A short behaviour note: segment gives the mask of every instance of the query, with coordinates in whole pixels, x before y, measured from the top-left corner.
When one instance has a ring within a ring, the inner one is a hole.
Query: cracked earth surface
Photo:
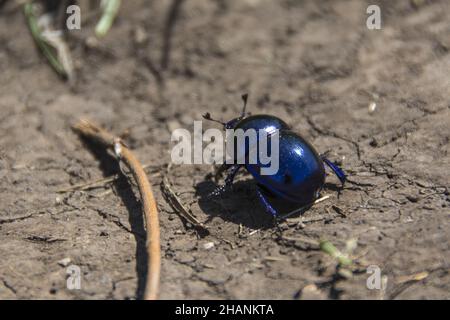
[[[70,36],[70,44],[76,63],[78,79],[72,89],[59,79],[37,53],[20,11],[0,12],[0,38],[0,299],[29,298],[69,299],[133,299],[142,297],[146,266],[145,239],[140,204],[124,178],[91,190],[57,193],[61,189],[102,178],[119,172],[112,160],[87,148],[69,128],[80,117],[89,117],[118,134],[127,132],[126,141],[149,170],[160,212],[163,256],[161,292],[162,299],[286,299],[310,297],[304,288],[316,287],[312,297],[328,299],[384,299],[450,298],[449,196],[450,78],[450,4],[446,1],[429,1],[416,8],[408,1],[267,1],[185,1],[173,32],[170,63],[166,71],[158,72],[167,2],[128,1],[110,34],[95,48],[84,43],[92,29],[92,22]],[[233,190],[214,200],[205,197],[214,187],[210,165],[174,166],[168,177],[183,203],[208,227],[210,234],[202,237],[186,226],[164,199],[159,187],[166,164],[170,162],[170,134],[174,128],[189,128],[206,112],[228,120],[240,111],[240,94],[250,92],[249,112],[273,114],[287,121],[293,128],[345,169],[350,181],[338,196],[336,178],[329,174],[324,192],[332,197],[308,209],[301,218],[275,227],[256,199],[254,185],[248,175],[240,174]],[[386,290],[367,290],[365,268],[356,271],[351,278],[336,277],[336,261],[311,243],[326,238],[342,251],[350,239],[358,239],[354,254],[363,265],[378,265],[387,279]],[[82,269],[81,290],[66,290],[66,268],[57,263],[66,257]],[[366,6],[377,3],[382,8],[382,30],[366,29]],[[427,276],[414,282],[400,279],[426,271]],[[145,31],[144,41],[136,41],[136,30]],[[378,107],[371,114],[367,106],[374,101]],[[213,248],[204,245],[213,241]]]

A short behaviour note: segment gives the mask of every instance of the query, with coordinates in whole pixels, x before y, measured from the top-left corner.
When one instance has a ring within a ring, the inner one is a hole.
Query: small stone
[[[306,286],[297,294],[297,298],[301,300],[324,300],[327,298],[326,297],[325,293],[320,290],[315,284],[311,284]]]
[[[99,43],[98,39],[92,36],[89,36],[85,41],[86,46],[91,49],[93,49],[98,48],[99,44]]]
[[[70,264],[71,260],[68,256],[67,258],[62,259],[57,262],[60,266],[65,267],[66,267]]]
[[[221,285],[228,281],[230,279],[231,275],[226,272],[219,272],[218,273],[216,269],[212,269],[206,268],[205,269],[197,274],[197,275],[199,279],[214,285]]]
[[[410,202],[417,203],[419,199],[417,196],[411,195],[407,195],[406,197]]]
[[[191,263],[195,261],[195,257],[190,253],[184,252],[177,252],[175,256],[175,260],[179,262],[179,263],[186,264]]]
[[[182,127],[178,121],[176,120],[171,120],[167,122],[167,127],[170,132],[174,132],[176,130],[180,128],[182,128]]]
[[[208,250],[214,247],[215,243],[214,245],[214,242],[208,242],[204,244],[203,243],[203,248],[206,250]]]
[[[60,198],[58,195],[55,199],[55,203],[57,204],[61,204],[62,202],[61,196]]]
[[[140,26],[138,26],[134,31],[134,40],[136,44],[142,44],[146,41],[148,37],[146,32],[144,28]]]

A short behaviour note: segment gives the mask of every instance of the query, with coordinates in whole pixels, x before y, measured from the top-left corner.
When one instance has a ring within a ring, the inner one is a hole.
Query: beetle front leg
[[[237,165],[232,165],[230,170],[226,178],[225,179],[225,184],[221,186],[220,186],[208,195],[210,196],[217,196],[221,194],[229,187],[233,184],[233,181],[237,173],[241,166],[236,164]]]
[[[323,155],[322,154],[321,158],[326,165],[333,171],[340,181],[343,186],[346,180],[346,176],[343,170],[335,164],[328,159]]]
[[[228,171],[233,165],[231,164],[227,164],[225,163],[220,166],[220,167],[215,170],[214,177],[215,182],[217,183],[221,177],[224,171]]]
[[[259,199],[261,203],[264,207],[267,212],[271,214],[274,218],[276,218],[278,217],[278,213],[276,209],[271,205],[261,191],[259,187],[258,187],[256,191]]]

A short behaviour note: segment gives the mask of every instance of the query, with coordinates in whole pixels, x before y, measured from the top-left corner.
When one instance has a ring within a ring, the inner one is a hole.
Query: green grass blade
[[[105,36],[110,29],[118,13],[121,4],[121,0],[105,0],[105,3],[103,13],[99,21],[96,26],[95,31],[96,36],[100,38]]]
[[[353,262],[350,258],[338,250],[330,241],[325,240],[320,242],[320,249],[334,258],[336,258],[341,266],[348,266],[352,264]]]
[[[31,34],[37,45],[50,64],[57,73],[66,78],[67,74],[62,64],[59,61],[51,47],[46,42],[42,36],[42,34],[37,22],[37,18],[34,12],[33,3],[29,2],[24,5],[24,12]]]

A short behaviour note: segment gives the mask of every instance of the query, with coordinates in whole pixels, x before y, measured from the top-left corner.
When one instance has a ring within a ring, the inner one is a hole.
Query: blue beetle
[[[223,122],[212,119],[209,113],[203,114],[204,119],[221,123],[225,129],[241,129],[245,131],[250,129],[267,131],[268,139],[277,132],[279,136],[279,169],[274,175],[261,175],[262,166],[259,162],[252,164],[246,160],[244,164],[223,164],[219,171],[228,170],[229,172],[225,180],[225,184],[214,191],[210,195],[218,195],[233,183],[234,178],[240,168],[244,166],[257,182],[257,195],[267,212],[276,218],[280,215],[267,199],[267,196],[277,197],[303,206],[313,203],[317,198],[325,182],[325,163],[336,174],[343,186],[346,180],[345,172],[323,155],[319,155],[312,145],[297,133],[293,132],[289,126],[282,120],[274,116],[268,115],[253,115],[247,116],[246,109],[248,95],[244,94],[242,98],[244,102],[243,110],[240,116],[227,122]],[[246,142],[236,148],[244,148],[244,153],[248,153],[249,144]]]

